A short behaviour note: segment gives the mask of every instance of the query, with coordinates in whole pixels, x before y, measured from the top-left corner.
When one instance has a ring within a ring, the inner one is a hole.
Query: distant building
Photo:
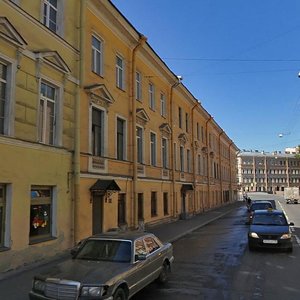
[[[277,192],[283,192],[286,187],[298,187],[300,178],[300,158],[296,157],[294,154],[277,151],[271,153],[255,151],[246,151],[240,153],[237,155],[238,175],[238,182],[242,191],[252,191]]]

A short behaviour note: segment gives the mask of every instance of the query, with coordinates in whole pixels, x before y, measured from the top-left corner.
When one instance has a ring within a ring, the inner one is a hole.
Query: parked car
[[[252,200],[252,204],[253,203],[259,202],[258,203],[262,201],[267,201],[271,203],[274,210],[275,208],[276,210],[276,201],[273,199],[263,200],[255,199],[257,200]]]
[[[267,210],[258,210],[254,211],[253,216],[251,223],[249,227],[248,238],[248,242],[249,250],[253,250],[256,248],[281,248],[291,252],[293,250],[292,237],[292,233],[290,227],[294,225],[292,222],[288,223],[287,219],[283,211],[277,210],[269,209]]]
[[[248,210],[248,219],[247,223],[249,224],[251,221],[253,217],[253,214],[255,210],[268,209],[273,208],[273,206],[271,202],[269,201],[257,200],[259,201],[253,201],[250,206]]]
[[[73,257],[68,260],[59,264],[44,273],[34,276],[32,289],[29,293],[29,299],[62,299],[66,300],[85,299],[99,299],[122,300],[129,299],[135,294],[153,281],[156,280],[162,283],[166,282],[174,260],[172,243],[163,243],[153,234],[142,232],[111,232],[106,234],[94,235],[84,240],[75,248],[71,252]]]

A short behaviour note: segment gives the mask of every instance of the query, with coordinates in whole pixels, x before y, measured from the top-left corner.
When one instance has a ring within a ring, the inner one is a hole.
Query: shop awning
[[[181,188],[181,192],[186,192],[187,191],[194,190],[193,185],[191,184],[183,184]]]
[[[118,191],[122,190],[120,188],[115,181],[116,180],[103,180],[98,179],[90,188],[90,191],[93,192],[101,192],[105,193],[107,191]]]

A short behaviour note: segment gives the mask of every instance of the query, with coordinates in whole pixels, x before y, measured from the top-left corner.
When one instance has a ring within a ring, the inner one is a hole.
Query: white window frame
[[[3,132],[0,132],[0,135],[10,135],[10,136],[14,134],[14,127],[15,111],[15,107],[14,103],[15,99],[15,86],[16,62],[5,56],[0,56],[0,63],[6,66],[6,74],[5,85],[6,83],[5,92],[5,96],[4,113],[3,118],[4,116],[3,125]],[[0,80],[1,82],[1,77]]]
[[[137,100],[141,101],[142,99],[142,76],[140,72],[136,71],[136,100]]]
[[[157,164],[157,136],[155,132],[150,131],[150,165],[152,166],[156,166]],[[152,141],[152,136],[154,137],[154,141]]]
[[[136,125],[136,142],[137,148],[136,146],[137,156],[137,162],[141,164],[143,164],[144,160],[144,128],[140,126]],[[138,131],[141,130],[141,136],[138,135]]]
[[[123,159],[121,160],[127,160],[127,120],[124,118],[118,115],[116,117],[116,126],[115,124],[116,132],[116,139],[115,143],[116,147],[116,159],[118,159],[118,139],[117,135],[118,131],[117,124],[118,126],[118,119],[122,120],[124,122],[123,125],[124,129],[123,142]]]
[[[187,155],[186,153],[187,159],[187,172],[190,173],[191,171],[191,150],[189,149],[187,149]]]
[[[40,80],[39,91],[39,101],[38,105],[39,109],[38,128],[38,140],[40,143],[54,145],[62,145],[62,113],[61,115],[62,110],[63,100],[62,95],[63,95],[62,91],[62,87],[57,84],[49,79],[43,78]],[[48,142],[46,139],[46,135],[48,131],[47,122],[47,107],[47,103],[53,103],[54,107],[53,114],[54,112],[53,129],[52,127],[53,133],[53,140]],[[41,94],[41,89],[42,83],[54,89],[55,91],[55,95],[54,99],[49,98]],[[40,117],[41,109],[41,101],[43,101],[42,120],[42,125],[41,122],[41,115]]]
[[[185,147],[181,146],[179,148],[180,156],[179,154],[180,158],[179,156],[180,162],[180,171],[183,172],[184,172],[185,168],[184,170],[184,148]]]
[[[102,117],[103,115],[102,123],[102,127],[101,136],[102,136],[100,153],[100,157],[105,157],[107,153],[107,114],[105,109],[104,108],[94,104],[92,104],[90,110],[90,131],[89,129],[90,135],[90,143],[89,147],[90,147],[89,151],[93,156],[94,154],[93,143],[93,139],[92,124],[93,126],[92,119],[93,121],[92,116],[93,109],[97,110],[102,111]]]
[[[163,137],[161,141],[162,145],[161,144],[162,148],[162,168],[167,169],[168,167],[168,139]]]
[[[161,116],[165,117],[166,115],[166,96],[162,91],[160,94],[161,111]]]
[[[118,54],[116,56],[116,86],[121,89],[124,90],[125,76],[125,61],[123,57]],[[118,63],[121,62],[121,65]]]
[[[151,109],[155,111],[155,87],[153,83],[151,82],[149,82],[148,87],[149,103],[150,110]]]
[[[4,199],[1,201],[5,202],[3,203],[4,209],[4,215],[3,213],[4,219],[3,221],[4,225],[3,238],[3,242],[1,246],[0,244],[0,249],[3,248],[7,248],[11,247],[11,221],[12,201],[12,185],[10,184],[2,184],[1,182],[0,186],[4,189]]]
[[[64,7],[63,2],[65,1],[57,0],[57,7],[53,6],[50,2],[49,0],[42,0],[41,3],[41,23],[43,23],[50,30],[60,35],[63,35],[64,25]],[[55,30],[51,29],[50,28],[50,10],[52,9],[56,11]],[[47,10],[46,15],[44,15],[44,8],[45,6]]]
[[[94,34],[92,34],[92,39],[91,43],[92,49],[92,72],[93,72],[100,76],[103,76],[103,40],[98,36]],[[97,40],[98,41],[100,46],[99,49],[93,45],[93,39]],[[98,69],[97,62],[99,59],[99,71]]]

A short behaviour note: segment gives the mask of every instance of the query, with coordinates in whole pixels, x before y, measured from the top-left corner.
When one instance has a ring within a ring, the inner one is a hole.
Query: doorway
[[[92,232],[93,236],[95,234],[102,233],[103,231],[103,200],[104,196],[102,195],[93,195],[92,215]]]

